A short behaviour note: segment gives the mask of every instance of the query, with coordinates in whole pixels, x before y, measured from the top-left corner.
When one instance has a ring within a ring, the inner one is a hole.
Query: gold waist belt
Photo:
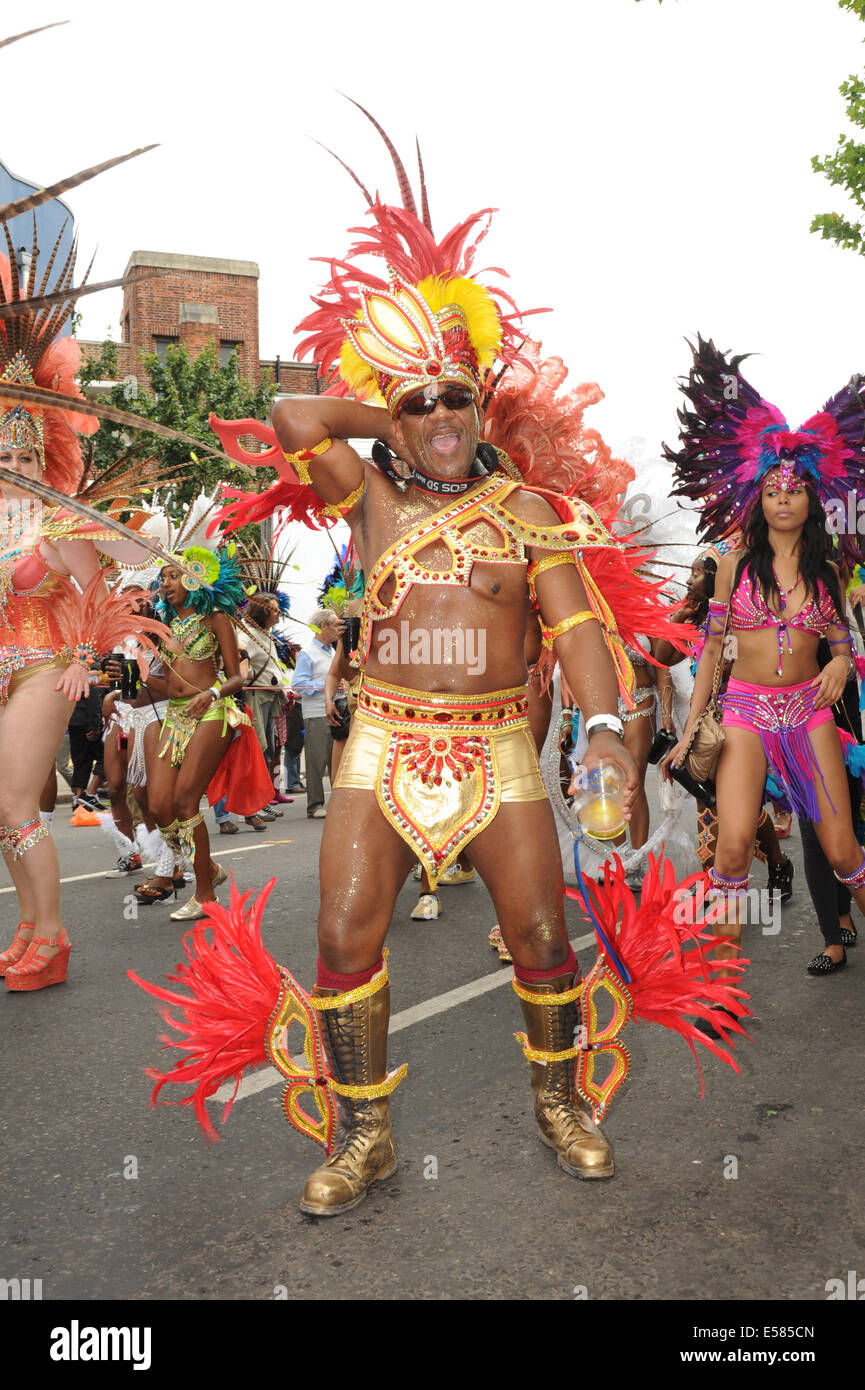
[[[433,694],[408,690],[364,677],[350,734],[334,786],[373,790],[383,814],[426,866],[433,888],[442,872],[493,819],[502,801],[532,801],[546,797],[527,720],[527,695],[524,687],[474,696]]]
[[[476,729],[487,732],[527,726],[528,700],[526,686],[476,695],[420,692],[395,686],[364,676],[358,696],[358,714],[399,732],[408,732],[417,728],[446,728],[461,727],[466,732]]]

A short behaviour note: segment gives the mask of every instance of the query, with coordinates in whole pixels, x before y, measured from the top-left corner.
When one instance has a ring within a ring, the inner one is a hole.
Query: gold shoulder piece
[[[485,505],[486,510],[493,514],[507,533],[531,548],[554,550],[567,550],[582,546],[615,546],[616,542],[587,504],[579,503],[579,512],[571,522],[547,525],[522,521],[503,505],[504,499],[492,498]]]

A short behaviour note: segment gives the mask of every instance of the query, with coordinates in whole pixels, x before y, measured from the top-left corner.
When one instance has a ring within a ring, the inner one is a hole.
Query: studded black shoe
[[[771,896],[779,892],[781,904],[789,901],[792,896],[792,884],[794,872],[794,867],[790,859],[786,858],[779,864],[769,864],[768,890]]]
[[[832,973],[846,966],[847,962],[846,949],[840,961],[833,961],[830,957],[823,953],[816,956],[808,963],[807,970],[810,975],[824,975]]]

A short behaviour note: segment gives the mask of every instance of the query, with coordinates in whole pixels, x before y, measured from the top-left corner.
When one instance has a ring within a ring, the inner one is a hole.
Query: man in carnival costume
[[[486,223],[480,212],[436,242],[423,189],[420,218],[404,171],[394,153],[405,205],[397,208],[369,199],[373,225],[344,261],[328,261],[333,275],[304,324],[304,345],[335,384],[324,397],[279,402],[272,418],[279,447],[270,450],[283,479],[262,495],[235,496],[225,513],[234,526],[288,504],[291,516],[345,517],[367,580],[356,660],[363,673],[355,716],[331,796],[321,849],[318,975],[310,997],[265,955],[257,936],[261,904],[246,922],[236,901],[232,916],[213,913],[219,959],[248,965],[246,1031],[224,1022],[220,1047],[203,1011],[203,944],[179,973],[194,999],[146,985],[155,996],[184,1009],[187,1058],[163,1081],[198,1082],[194,1103],[207,1128],[203,1101],[222,1077],[255,1060],[256,1019],[271,1002],[264,1054],[289,1078],[284,1105],[289,1119],[330,1148],[336,1104],[342,1112],[342,1139],[307,1182],[300,1210],[315,1216],[334,1216],[352,1207],[397,1167],[387,1099],[406,1071],[386,1068],[390,986],[383,948],[397,894],[418,857],[433,886],[457,857],[468,856],[489,889],[510,954],[527,1033],[518,1035],[530,1064],[539,1132],[567,1174],[588,1179],[610,1178],[615,1170],[610,1145],[595,1124],[623,1076],[627,1055],[615,1039],[640,987],[616,947],[615,1023],[606,1035],[615,1067],[600,1088],[591,1078],[599,1034],[580,1045],[580,1009],[593,1018],[590,982],[583,983],[566,931],[558,841],[528,726],[524,639],[530,602],[539,604],[546,645],[553,646],[587,719],[590,767],[607,758],[624,773],[626,808],[635,793],[635,772],[616,711],[618,688],[629,698],[634,678],[621,646],[638,632],[679,636],[668,625],[655,589],[633,572],[644,555],[618,545],[589,505],[525,483],[505,451],[482,441],[484,406],[496,369],[521,363],[518,317],[507,295],[468,274]],[[293,1017],[308,1025],[306,1073],[293,1066],[285,1033]],[[592,898],[613,939],[622,881]],[[214,423],[229,453],[252,422]],[[313,1091],[323,1123],[314,1124],[297,1103],[304,1086]],[[385,279],[360,270],[354,262],[368,253],[386,262]],[[647,896],[668,901],[674,885],[655,876]],[[348,441],[375,440],[370,464]],[[702,998],[712,997],[713,983],[701,972]],[[352,858],[351,879],[344,874],[347,845]],[[628,1000],[618,984],[633,979]],[[253,975],[261,996],[253,1010]]]

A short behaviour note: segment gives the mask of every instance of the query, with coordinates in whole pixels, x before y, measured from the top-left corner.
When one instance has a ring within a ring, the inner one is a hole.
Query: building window
[[[166,352],[169,345],[175,345],[178,341],[177,336],[159,335],[153,335],[154,350],[160,362],[165,366],[166,360]]]
[[[221,367],[227,366],[232,353],[237,352],[239,354],[242,345],[241,341],[220,340],[219,347],[219,362]]]

